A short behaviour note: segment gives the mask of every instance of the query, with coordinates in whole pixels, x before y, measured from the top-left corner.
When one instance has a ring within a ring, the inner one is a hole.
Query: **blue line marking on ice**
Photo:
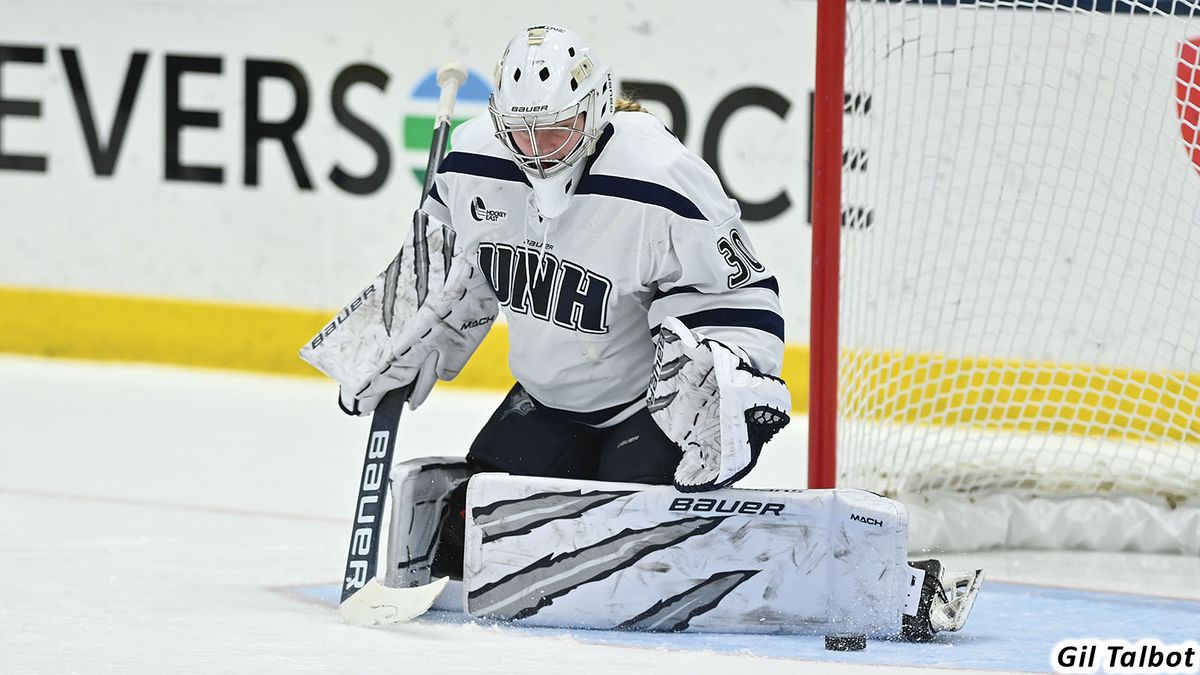
[[[471,619],[463,614],[434,611],[417,620],[427,624],[474,624],[500,627],[525,635],[562,636],[590,643],[690,651],[697,650],[788,659],[823,660],[850,663],[948,667],[1052,672],[1049,655],[1056,642],[1070,638],[1122,639],[1131,642],[1152,638],[1171,645],[1200,638],[1200,601],[986,581],[967,624],[962,633],[941,635],[934,643],[918,644],[871,639],[863,652],[831,652],[824,650],[822,637],[699,633],[647,633],[532,627]],[[336,585],[296,586],[292,590],[304,598],[335,607],[340,592]]]

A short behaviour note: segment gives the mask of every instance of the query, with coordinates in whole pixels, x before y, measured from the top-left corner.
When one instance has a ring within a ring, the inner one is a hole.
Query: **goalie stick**
[[[395,447],[395,438],[404,404],[411,395],[412,385],[385,394],[374,411],[358,493],[339,609],[343,622],[366,626],[407,621],[428,610],[446,583],[444,578],[416,588],[387,588],[375,580],[389,472]],[[468,76],[464,66],[450,62],[439,69],[437,79],[441,91],[420,204],[430,192],[449,137],[452,113],[458,89]],[[429,250],[424,235],[426,218],[418,207],[413,220],[418,305],[423,304],[428,291]],[[390,335],[392,315],[399,275],[400,254],[396,255],[386,272],[382,311],[385,328]],[[442,253],[448,262],[453,250],[453,239],[449,232]]]

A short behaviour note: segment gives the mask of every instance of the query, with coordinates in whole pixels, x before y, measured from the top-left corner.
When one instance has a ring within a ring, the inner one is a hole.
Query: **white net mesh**
[[[1183,2],[1130,3],[1119,0],[1105,5],[1061,2],[848,3],[839,388],[839,484],[887,492],[1008,492],[1031,495],[1134,495],[1160,498],[1173,505],[1200,496],[1200,151],[1196,151],[1195,124],[1200,114],[1200,58],[1188,39],[1200,35],[1199,6]]]

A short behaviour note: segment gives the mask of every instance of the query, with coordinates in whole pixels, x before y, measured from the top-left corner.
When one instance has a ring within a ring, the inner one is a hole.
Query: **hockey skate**
[[[984,579],[983,570],[964,571],[946,574],[938,560],[910,562],[911,566],[926,571],[916,616],[903,616],[902,639],[915,642],[931,641],[936,633],[944,631],[959,631],[965,624]]]

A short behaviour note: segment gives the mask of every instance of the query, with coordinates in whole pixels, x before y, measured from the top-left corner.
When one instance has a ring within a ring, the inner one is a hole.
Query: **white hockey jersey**
[[[468,121],[456,129],[424,209],[434,218],[450,225],[492,285],[510,327],[510,370],[537,403],[595,427],[615,424],[642,407],[654,360],[653,332],[666,316],[675,316],[695,331],[740,349],[757,369],[778,376],[782,363],[784,331],[776,280],[756,258],[740,219],[740,209],[725,194],[715,173],[648,113],[624,112],[615,114],[582,173],[568,209],[556,218],[539,218],[529,181],[499,142],[486,115]]]

